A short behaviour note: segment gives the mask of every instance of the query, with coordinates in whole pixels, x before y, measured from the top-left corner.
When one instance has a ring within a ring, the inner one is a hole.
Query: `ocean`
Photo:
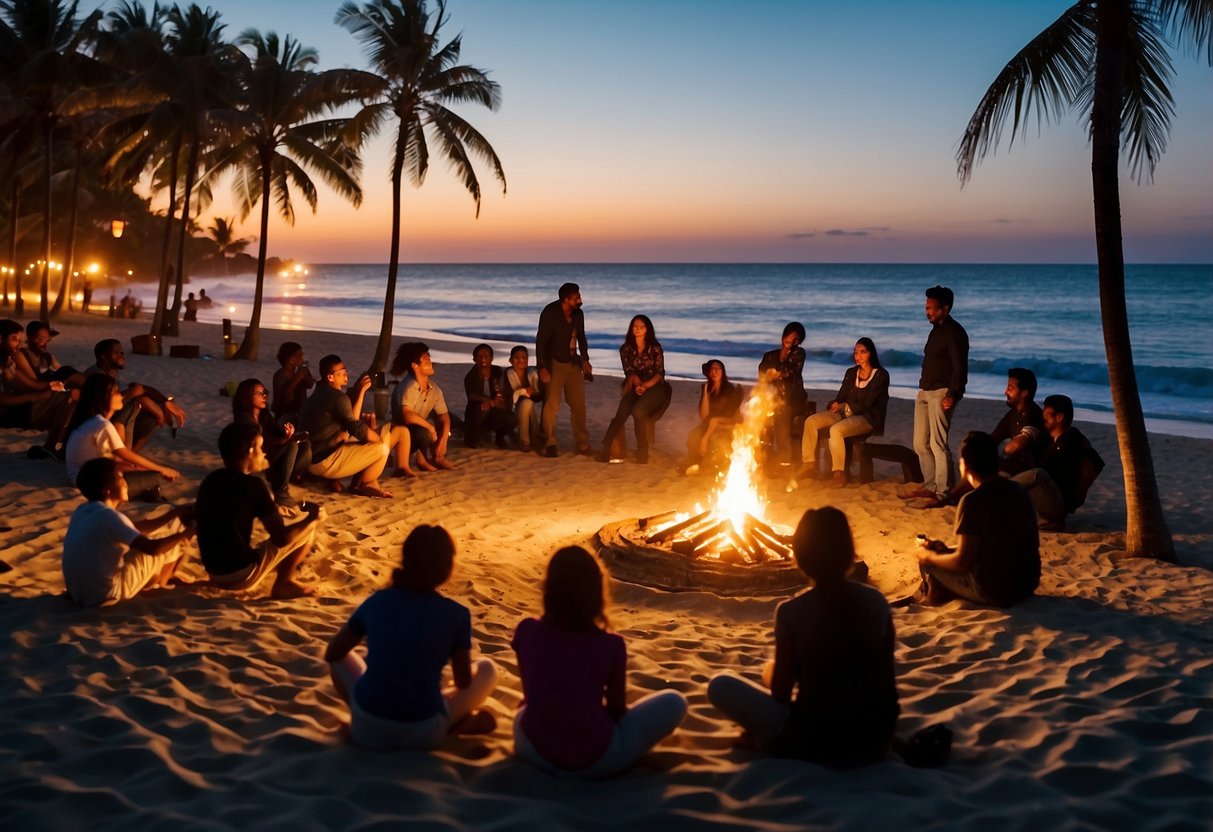
[[[1111,405],[1100,319],[1096,267],[1087,265],[771,264],[409,264],[400,266],[394,332],[402,340],[436,337],[468,343],[465,354],[433,350],[436,361],[468,361],[475,342],[532,345],[539,312],[565,280],[580,284],[595,374],[619,375],[617,349],[633,314],[648,314],[664,348],[668,375],[699,379],[701,363],[712,357],[724,360],[731,378],[753,381],[761,353],[777,346],[784,324],[797,319],[807,327],[805,380],[810,387],[835,388],[840,382],[857,337],[872,337],[891,376],[893,396],[913,398],[928,326],[923,313],[924,289],[938,283],[954,289],[954,315],[971,337],[968,396],[1001,400],[1008,366],[1032,367],[1040,382],[1039,398],[1054,392],[1071,395],[1084,418],[1111,421]],[[1131,331],[1143,407],[1152,431],[1213,438],[1213,265],[1131,265],[1125,270]],[[262,323],[273,328],[378,334],[386,273],[384,264],[316,264],[286,275],[267,275]],[[219,278],[193,278],[188,289],[204,288],[218,303],[198,314],[201,321],[230,317],[238,334],[247,323],[254,291],[252,274]]]

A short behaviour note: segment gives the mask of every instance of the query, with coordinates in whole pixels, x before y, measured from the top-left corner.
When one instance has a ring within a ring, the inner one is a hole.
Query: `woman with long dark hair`
[[[725,366],[721,360],[711,359],[701,367],[706,380],[702,386],[698,407],[699,423],[690,433],[687,440],[687,463],[689,473],[695,473],[690,469],[703,462],[712,468],[719,468],[723,459],[728,457],[734,428],[739,422],[743,389],[729,380]]]
[[[232,398],[234,422],[256,425],[260,428],[263,439],[263,448],[270,466],[265,474],[277,505],[293,509],[297,504],[290,492],[290,482],[293,476],[302,476],[311,461],[310,443],[307,438],[296,434],[294,424],[288,421],[280,425],[271,415],[268,407],[269,391],[258,379],[249,378],[239,384]]]
[[[636,315],[631,320],[624,341],[619,350],[621,363],[625,378],[621,386],[621,396],[617,411],[604,436],[601,462],[613,459],[612,448],[618,433],[622,431],[629,415],[633,420],[636,437],[636,461],[641,464],[648,463],[652,426],[668,406],[672,395],[672,389],[664,377],[664,354],[650,319],[644,315]]]
[[[808,418],[805,423],[802,441],[802,457],[805,464],[798,477],[811,477],[817,473],[817,448],[819,431],[828,428],[828,438],[831,461],[832,483],[837,488],[846,484],[845,469],[846,439],[857,436],[883,433],[889,395],[889,374],[881,365],[876,347],[871,338],[860,337],[854,346],[853,355],[856,364],[846,371],[841,387],[827,409]]]

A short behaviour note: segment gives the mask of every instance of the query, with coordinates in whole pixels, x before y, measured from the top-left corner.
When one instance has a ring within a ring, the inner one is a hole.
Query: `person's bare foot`
[[[384,476],[404,479],[417,477],[416,472],[409,468],[405,467],[397,467],[391,474],[386,474]]]
[[[309,585],[301,584],[293,580],[288,579],[284,581],[279,581],[275,583],[271,590],[270,597],[274,599],[282,600],[314,596],[316,593],[316,587]]]
[[[497,721],[493,713],[486,710],[478,710],[469,714],[451,726],[450,732],[459,735],[479,735],[490,734],[496,729]]]
[[[418,451],[415,455],[415,462],[418,468],[424,471],[432,472],[437,470],[435,466],[431,464],[424,454]]]
[[[370,483],[359,483],[349,491],[350,493],[359,496],[374,498],[390,498],[393,496],[391,492],[381,487],[377,480]]]
[[[433,460],[433,464],[438,468],[449,470],[455,468],[454,464],[444,457],[437,457]]]

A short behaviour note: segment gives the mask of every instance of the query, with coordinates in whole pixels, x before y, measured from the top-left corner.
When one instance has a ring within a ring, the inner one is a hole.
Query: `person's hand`
[[[142,385],[137,383],[133,383],[124,391],[124,396],[128,399],[138,397],[144,395],[144,389]]]
[[[184,425],[186,420],[186,412],[179,406],[175,402],[166,400],[163,406],[166,411],[174,418],[176,427],[180,427]]]
[[[435,456],[440,458],[445,456],[448,444],[449,437],[449,433],[445,433],[440,437],[438,438],[435,444]]]
[[[953,408],[955,404],[955,400],[950,396],[946,396],[941,402],[941,406],[944,411],[949,411]]]
[[[181,474],[178,470],[170,467],[165,467],[160,470],[161,475],[166,479],[170,481],[175,481],[180,478]]]
[[[359,393],[365,392],[372,385],[372,380],[369,374],[363,373],[356,382]]]
[[[290,422],[286,422],[283,426],[283,430],[285,435],[285,438],[289,440],[293,436],[295,432],[295,428],[294,424]]]
[[[830,403],[829,408],[828,408],[830,412],[839,412],[842,406],[836,401]]]
[[[635,391],[638,396],[643,396],[648,388],[642,383],[635,386]]]
[[[592,368],[591,364],[588,359],[587,359],[582,362],[582,371],[584,376],[592,376]]]
[[[54,392],[64,392],[66,388],[62,381],[55,380],[49,382],[49,389]]]
[[[700,452],[701,455],[706,455],[708,451],[709,447],[708,436],[706,431],[699,444]]]
[[[550,384],[551,380],[551,376],[550,372],[546,369],[540,369],[538,372],[538,376],[540,380],[543,384]]]
[[[75,403],[79,401],[81,391],[80,388],[73,388],[69,393],[69,402]]]

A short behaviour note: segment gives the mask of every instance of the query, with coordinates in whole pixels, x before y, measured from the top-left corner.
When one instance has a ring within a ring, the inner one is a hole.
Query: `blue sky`
[[[402,259],[409,261],[661,261],[1092,262],[1094,257],[1087,141],[1083,126],[1071,115],[986,160],[963,190],[955,175],[954,150],[970,114],[1004,62],[1067,7],[1062,2],[798,2],[690,0],[450,0],[448,34],[463,33],[463,61],[491,71],[504,90],[501,111],[462,111],[494,143],[506,170],[510,191],[503,197],[487,175],[481,218],[454,178],[437,162],[423,188],[406,191]],[[1169,147],[1150,186],[1123,179],[1126,256],[1134,262],[1211,262],[1213,256],[1213,172],[1207,137],[1213,134],[1213,70],[1189,56],[1176,55],[1176,115]],[[324,192],[318,215],[300,214],[294,229],[277,222],[270,231],[270,253],[315,261],[386,261],[389,228],[388,143],[382,138],[366,150],[365,203],[359,211]],[[332,22],[338,2],[310,0],[214,0],[233,37],[248,26],[292,35],[319,51],[322,67],[365,65],[356,40]],[[235,213],[222,186],[212,213]],[[252,217],[242,229],[255,234]]]

